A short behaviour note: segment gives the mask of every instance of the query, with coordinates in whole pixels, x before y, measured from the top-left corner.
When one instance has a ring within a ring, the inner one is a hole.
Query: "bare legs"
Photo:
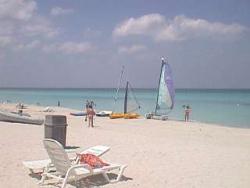
[[[94,127],[93,122],[93,116],[91,117],[92,116],[88,117],[89,121],[88,123],[88,127]]]

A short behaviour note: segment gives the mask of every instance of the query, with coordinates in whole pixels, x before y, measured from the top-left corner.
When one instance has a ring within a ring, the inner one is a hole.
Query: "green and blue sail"
[[[175,91],[174,87],[172,71],[170,66],[169,63],[164,61],[164,59],[162,59],[161,71],[159,81],[158,92],[156,105],[155,112],[156,115],[164,115],[169,113],[174,107],[175,95]]]

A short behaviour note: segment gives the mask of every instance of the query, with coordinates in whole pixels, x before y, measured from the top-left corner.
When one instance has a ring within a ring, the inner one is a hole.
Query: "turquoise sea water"
[[[192,109],[191,120],[198,121],[209,123],[214,123],[226,126],[243,127],[250,128],[250,90],[226,90],[220,89],[216,90],[198,89],[176,89],[176,101],[174,110],[168,115],[173,119],[183,120],[184,117],[182,105],[190,105]],[[36,104],[38,103],[43,106],[56,106],[59,100],[62,106],[80,110],[83,108],[84,104],[87,99],[92,100],[96,103],[96,110],[105,110],[122,111],[123,107],[123,101],[124,91],[119,92],[118,101],[114,104],[115,89],[0,89],[0,102],[6,102],[7,100],[14,103],[21,102],[29,104]],[[157,93],[155,89],[134,89],[134,93],[141,107],[139,113],[143,115],[146,113],[154,111],[156,98]],[[131,106],[135,105],[135,103],[131,102]]]

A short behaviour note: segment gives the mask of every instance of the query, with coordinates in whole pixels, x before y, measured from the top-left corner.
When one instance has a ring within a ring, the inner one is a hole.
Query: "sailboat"
[[[138,118],[140,116],[139,114],[134,112],[136,110],[140,108],[140,106],[136,98],[133,94],[132,88],[129,82],[127,80],[126,85],[124,98],[123,107],[123,113],[119,113],[113,112],[109,115],[110,119],[115,119],[119,118],[132,119]],[[137,105],[136,109],[128,110],[128,99],[129,93],[132,93],[134,99]],[[119,89],[121,82],[122,76],[124,72],[124,66],[121,73],[121,75],[119,85],[116,92],[115,102],[116,102],[118,95]]]
[[[171,68],[168,62],[165,61],[163,57],[162,60],[161,69],[158,86],[158,90],[156,104],[155,111],[153,112],[154,113],[146,114],[146,118],[149,119],[153,119],[166,120],[168,119],[168,115],[170,112],[174,107],[175,95],[175,91],[173,82],[173,78]]]

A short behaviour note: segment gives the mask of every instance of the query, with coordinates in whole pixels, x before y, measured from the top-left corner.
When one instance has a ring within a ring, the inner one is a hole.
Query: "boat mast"
[[[160,81],[161,83],[162,70],[165,63],[164,58],[161,58],[162,62],[161,66],[161,70],[158,84],[158,90],[156,103],[155,112],[155,116],[157,112],[157,110],[159,107],[158,103],[159,97]]]
[[[118,87],[116,88],[116,92],[114,97],[114,101],[113,108],[114,110],[117,101],[118,99],[118,95],[120,88],[122,80],[122,79],[124,72],[125,67],[123,65],[122,68],[119,81],[118,83]]]
[[[124,104],[124,114],[128,113],[127,112],[127,103],[128,91],[128,87],[129,83],[127,80],[125,93]]]

